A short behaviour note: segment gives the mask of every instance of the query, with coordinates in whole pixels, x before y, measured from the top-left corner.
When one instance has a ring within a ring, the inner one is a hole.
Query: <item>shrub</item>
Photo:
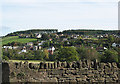
[[[65,48],[61,48],[58,53],[58,60],[61,61],[75,61],[79,60],[77,51],[76,50],[74,47],[63,47]]]

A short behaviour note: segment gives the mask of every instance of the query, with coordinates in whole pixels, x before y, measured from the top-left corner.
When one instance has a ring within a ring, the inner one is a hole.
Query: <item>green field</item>
[[[2,45],[13,42],[18,42],[25,43],[35,41],[38,39],[30,38],[20,38],[17,36],[11,36],[9,37],[4,37],[2,40]]]

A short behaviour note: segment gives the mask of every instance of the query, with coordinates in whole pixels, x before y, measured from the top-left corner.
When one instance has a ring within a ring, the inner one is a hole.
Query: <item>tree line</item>
[[[49,61],[69,61],[67,62],[73,61],[77,61],[82,59],[86,59],[94,61],[96,59],[97,59],[101,62],[115,62],[120,63],[120,49],[115,48],[117,49],[116,50],[112,49],[108,50],[106,50],[101,54],[96,51],[96,49],[86,48],[84,46],[80,47],[62,47],[62,45],[60,49],[59,47],[59,49],[55,51],[53,55],[51,53],[50,55],[47,49],[42,50],[32,51],[30,50],[25,53],[18,54],[20,53],[17,52],[21,52],[19,50],[15,50],[9,49],[6,51],[7,50],[3,49],[3,54],[2,58],[6,60],[10,60],[8,59],[13,60],[34,60]]]

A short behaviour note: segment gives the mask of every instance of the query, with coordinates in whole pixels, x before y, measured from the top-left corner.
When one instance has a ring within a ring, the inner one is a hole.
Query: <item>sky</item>
[[[2,0],[0,5],[1,9],[0,15],[1,21],[0,28],[2,32],[1,31],[0,36],[5,35],[9,33],[22,30],[35,29],[57,29],[60,31],[71,29],[92,29],[111,30],[117,30],[118,28],[118,0]]]

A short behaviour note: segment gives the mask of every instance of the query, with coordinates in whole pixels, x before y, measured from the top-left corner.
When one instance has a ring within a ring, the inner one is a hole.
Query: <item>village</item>
[[[68,34],[60,32],[60,33],[56,31],[45,32],[44,30],[44,32],[40,32],[29,34],[18,34],[19,38],[35,38],[38,40],[33,42],[29,42],[22,44],[20,47],[17,42],[13,42],[6,45],[4,45],[1,47],[5,50],[3,51],[7,51],[11,49],[11,50],[15,50],[19,51],[17,53],[19,54],[28,53],[28,51],[39,51],[39,50],[43,52],[44,50],[48,50],[45,52],[49,54],[47,55],[54,55],[54,51],[56,54],[60,48],[67,47],[72,47],[79,48],[83,47],[89,49],[95,49],[99,54],[103,54],[104,52],[104,51],[115,48],[120,48],[120,42],[117,40],[120,39],[120,36],[117,34],[106,34],[108,33],[102,34],[87,35],[85,34],[78,34],[72,33],[74,34]]]

